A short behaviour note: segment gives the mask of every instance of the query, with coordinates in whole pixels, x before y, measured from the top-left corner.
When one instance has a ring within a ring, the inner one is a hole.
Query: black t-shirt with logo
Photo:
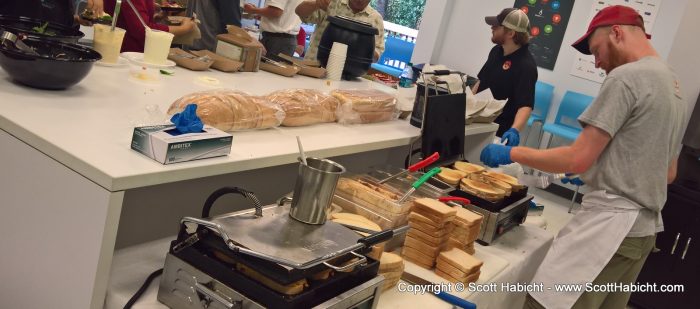
[[[535,86],[538,76],[536,63],[526,44],[522,46],[514,52],[504,57],[503,47],[497,44],[490,52],[486,62],[478,74],[480,82],[478,92],[486,89],[490,89],[495,99],[500,100],[508,100],[501,115],[494,121],[499,124],[499,128],[497,132],[497,136],[501,136],[503,132],[511,128],[516,114],[519,108],[524,107],[534,107],[534,100]]]

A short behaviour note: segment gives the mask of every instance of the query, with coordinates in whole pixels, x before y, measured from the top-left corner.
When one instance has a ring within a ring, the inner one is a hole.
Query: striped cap
[[[503,26],[517,32],[522,32],[527,33],[529,28],[529,19],[527,15],[521,10],[516,8],[506,8],[501,11],[497,16],[491,16],[485,17],[485,21],[488,25],[495,26]]]

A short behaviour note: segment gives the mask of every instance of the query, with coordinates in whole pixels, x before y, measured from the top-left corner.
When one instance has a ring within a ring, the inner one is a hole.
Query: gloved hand
[[[514,128],[511,128],[504,132],[501,138],[501,143],[502,143],[507,140],[506,144],[504,145],[511,146],[518,146],[520,138],[518,130]]]
[[[513,163],[510,156],[511,148],[513,147],[496,144],[488,144],[482,151],[480,155],[480,160],[485,164],[490,167],[497,167],[500,165],[505,165]]]
[[[197,133],[202,132],[203,124],[201,120],[196,113],[197,105],[193,104],[188,104],[182,112],[174,114],[171,118],[171,121],[176,127],[179,132],[184,134],[187,133]]]
[[[585,183],[578,177],[569,177],[571,176],[575,176],[574,174],[570,173],[566,173],[565,175],[566,177],[561,179],[561,182],[565,184],[571,183],[570,184],[578,186],[583,186]]]

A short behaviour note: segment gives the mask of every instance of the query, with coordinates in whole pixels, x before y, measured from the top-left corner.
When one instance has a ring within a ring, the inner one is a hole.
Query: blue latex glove
[[[566,178],[562,178],[561,181],[562,183],[567,184],[569,183],[573,185],[579,186],[583,186],[585,183],[578,177],[570,178],[572,177],[569,177],[574,175],[570,173],[566,173],[565,176],[567,176]]]
[[[511,128],[502,134],[501,140],[501,144],[502,143],[507,140],[506,144],[504,145],[511,146],[518,146],[519,144],[520,138],[518,130],[514,128]]]
[[[496,144],[488,144],[482,151],[480,155],[480,160],[485,164],[490,167],[497,167],[500,165],[505,165],[513,163],[510,156],[511,148],[513,147]]]
[[[183,133],[198,133],[202,132],[203,128],[203,124],[200,118],[196,114],[197,105],[193,104],[188,104],[182,112],[175,114],[171,117],[171,121],[176,127],[179,132]]]

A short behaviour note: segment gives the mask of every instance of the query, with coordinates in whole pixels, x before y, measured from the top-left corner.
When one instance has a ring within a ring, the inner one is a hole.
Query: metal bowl
[[[39,55],[33,55],[15,48],[0,45],[0,67],[5,70],[14,81],[31,87],[43,89],[65,89],[78,83],[88,74],[95,62],[101,60],[101,54],[91,49],[75,44],[70,44],[37,38],[29,38],[23,40],[24,43],[36,51]]]

